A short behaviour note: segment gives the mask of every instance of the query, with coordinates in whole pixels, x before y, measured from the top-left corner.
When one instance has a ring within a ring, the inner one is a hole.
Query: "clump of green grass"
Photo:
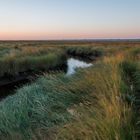
[[[12,48],[2,47],[0,47],[0,58],[4,57],[5,55],[9,54]]]
[[[127,59],[126,59],[122,62],[120,66],[121,66],[122,72],[123,85],[121,86],[123,87],[122,89],[123,95],[128,103],[132,104],[134,111],[135,109],[134,115],[135,113],[135,124],[136,132],[135,132],[138,140],[139,138],[140,133],[139,135],[140,122],[139,117],[140,100],[140,63],[139,65],[138,59],[139,59],[136,54],[137,54],[137,50],[135,55],[132,50],[132,52],[129,52]]]
[[[2,42],[4,43],[0,43],[0,45],[2,45],[0,49],[0,58],[1,56],[0,63],[0,77],[7,76],[13,76],[17,75],[22,72],[31,71],[36,71],[41,70],[39,71],[51,69],[58,67],[60,67],[66,63],[66,57],[63,50],[59,48],[55,48],[55,52],[54,53],[54,48],[47,46],[45,48],[44,43],[40,46],[36,47],[37,43],[35,43],[31,42],[31,44],[26,42],[10,42],[12,43],[6,42]]]
[[[140,86],[140,67],[138,63],[136,62],[131,61],[127,60],[126,60],[121,63],[122,73],[122,77],[128,87],[128,91],[126,91],[130,93],[128,94],[135,95],[133,94],[139,93],[140,89],[139,84]]]
[[[31,139],[34,137],[40,137],[39,135],[40,131],[46,130],[47,131],[53,127],[62,125],[69,121],[73,119],[73,117],[67,110],[71,105],[76,104],[77,104],[83,100],[87,95],[83,94],[86,92],[88,93],[87,88],[87,84],[86,86],[82,86],[85,78],[79,77],[78,75],[70,78],[66,77],[62,74],[61,74],[54,76],[56,75],[42,76],[44,77],[38,79],[34,84],[25,86],[17,91],[15,95],[8,97],[0,103],[0,139],[14,139],[19,136],[19,139]],[[76,84],[80,86],[75,88]],[[77,83],[72,83],[75,82]]]
[[[140,47],[135,47],[137,48],[130,48],[127,52],[127,58],[129,58],[131,60],[135,61],[140,60]]]
[[[26,86],[23,88],[17,91],[16,95],[12,96],[14,97],[9,97],[0,104],[0,125],[1,127],[0,132],[0,136],[7,137],[11,139],[17,135],[21,135],[19,136],[26,139],[30,139],[34,134],[35,129],[48,129],[48,128],[53,126],[54,125],[58,125],[59,123],[63,123],[70,119],[69,115],[66,111],[66,104],[62,102],[69,102],[64,100],[69,98],[65,98],[67,97],[72,98],[72,95],[68,95],[68,93],[62,92],[64,93],[59,93],[59,91],[55,92],[54,86],[52,87],[51,83],[53,78],[49,78],[48,80],[48,84],[49,88],[47,89],[44,88],[44,83],[41,86],[42,82],[46,79],[41,79],[41,85],[38,81],[37,83],[30,86]]]
[[[78,47],[70,47],[66,48],[66,53],[70,55],[79,56],[91,59],[93,59],[93,60],[97,58],[98,57],[102,56],[103,54],[103,49],[99,48],[85,47],[80,47],[76,46]]]
[[[43,55],[33,56],[15,57],[11,56],[1,59],[0,60],[0,75],[1,77],[5,75],[17,75],[21,72],[32,71],[39,71],[53,69],[59,67],[60,67],[65,64],[66,64],[66,58],[65,54],[61,53],[50,53]]]

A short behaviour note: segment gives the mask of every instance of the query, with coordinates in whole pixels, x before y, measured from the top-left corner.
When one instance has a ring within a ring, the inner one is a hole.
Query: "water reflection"
[[[86,68],[92,66],[92,63],[87,63],[83,61],[77,59],[71,58],[70,57],[67,61],[67,65],[68,67],[66,75],[71,75],[75,73],[76,68]]]

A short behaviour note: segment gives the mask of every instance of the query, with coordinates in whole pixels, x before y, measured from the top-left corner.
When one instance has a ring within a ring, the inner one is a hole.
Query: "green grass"
[[[0,133],[1,139],[4,138],[15,139],[16,135],[26,139],[30,138],[38,134],[34,134],[37,130],[48,129],[56,125],[61,125],[67,122],[74,117],[67,111],[67,108],[74,104],[75,104],[79,103],[82,99],[82,94],[80,91],[84,92],[83,89],[77,89],[75,88],[75,84],[73,83],[73,77],[72,79],[60,74],[61,75],[53,76],[49,76],[43,77],[39,79],[34,84],[27,86],[24,87],[18,90],[15,95],[9,97],[0,103]],[[75,81],[79,82],[80,85],[81,81],[81,77],[80,79],[77,77],[78,78],[74,78]]]
[[[66,64],[66,58],[65,54],[61,53],[50,53],[42,55],[28,56],[29,55],[22,57],[24,56],[19,57],[11,56],[1,59],[0,60],[0,75],[1,77],[5,75],[13,75],[13,76],[17,75],[21,72],[32,71],[40,71],[45,70],[54,69],[58,67],[58,68],[65,64]]]
[[[66,64],[66,55],[65,55],[63,50],[59,47],[60,48],[53,48],[49,46],[46,46],[43,44],[39,46],[38,47],[39,43],[40,42],[36,43],[31,42],[33,43],[27,42],[29,43],[23,42],[2,42],[4,43],[0,43],[0,77],[1,77],[9,75],[15,76],[22,72],[31,71],[39,71],[53,69],[58,68],[65,64]]]
[[[67,47],[66,49],[66,53],[70,55],[77,56],[85,57],[86,58],[93,59],[93,60],[97,58],[102,56],[103,54],[103,49],[99,48],[85,47],[81,47],[75,46],[77,47]]]
[[[140,63],[138,63],[138,61],[133,62],[131,58],[131,60],[126,59],[128,60],[125,60],[125,61],[121,63],[122,71],[122,76],[123,74],[122,78],[124,82],[123,87],[122,93],[124,94],[123,97],[125,94],[125,100],[128,101],[129,105],[131,102],[133,109],[134,111],[135,109],[134,115],[135,113],[135,126],[137,139],[139,139],[140,133],[139,134],[140,124],[139,114],[140,102]],[[138,55],[134,55],[135,58],[133,60],[138,57],[136,56]]]
[[[122,69],[120,66],[124,60],[120,56],[116,56],[116,58],[110,57],[105,57],[103,61],[97,63],[96,66],[89,68],[85,70],[79,70],[76,75],[68,77],[63,74],[44,76],[40,78],[34,83],[30,85],[25,86],[17,91],[15,95],[8,97],[0,103],[0,133],[1,139],[44,139],[48,137],[51,139],[62,139],[66,140],[77,139],[83,140],[87,139],[100,140],[136,140],[135,133],[135,126],[136,120],[135,113],[131,105],[124,101],[122,97],[121,83],[126,81],[123,81],[121,73]]]

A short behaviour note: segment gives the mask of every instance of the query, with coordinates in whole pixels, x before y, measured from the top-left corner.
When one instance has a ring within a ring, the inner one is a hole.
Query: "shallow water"
[[[73,58],[69,58],[67,61],[67,71],[66,75],[69,75],[67,76],[72,75],[76,72],[77,67],[78,68],[85,68],[89,67],[93,65],[92,63],[88,63],[84,61],[77,59]]]

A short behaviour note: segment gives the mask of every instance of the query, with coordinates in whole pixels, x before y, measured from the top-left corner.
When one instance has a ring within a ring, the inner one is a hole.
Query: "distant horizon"
[[[90,39],[86,38],[87,39],[82,38],[84,39],[31,39],[33,40],[29,39],[22,39],[20,40],[16,39],[6,40],[8,39],[2,40],[0,38],[0,41],[100,41],[104,40],[102,41],[107,40],[111,40],[109,41],[113,40],[111,41],[117,40],[115,41],[123,40],[121,41],[126,40],[139,40],[140,42],[140,38],[88,38]]]

